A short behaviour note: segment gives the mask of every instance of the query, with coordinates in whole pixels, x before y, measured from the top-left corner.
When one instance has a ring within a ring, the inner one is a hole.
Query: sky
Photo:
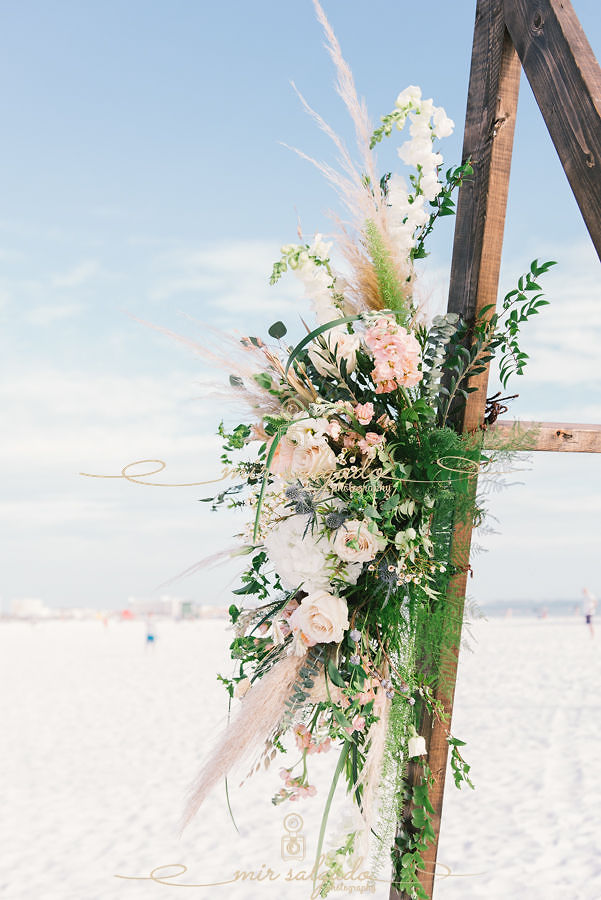
[[[38,597],[51,606],[124,607],[128,597],[168,592],[209,604],[229,603],[234,567],[200,572],[161,588],[205,556],[231,546],[240,521],[197,501],[212,492],[211,487],[159,487],[84,477],[79,473],[114,475],[135,459],[163,459],[167,468],[151,480],[180,484],[219,477],[217,426],[221,418],[235,425],[236,413],[208,390],[211,373],[190,348],[157,329],[212,346],[210,328],[259,334],[280,317],[295,329],[304,310],[301,291],[293,279],[271,288],[267,279],[281,244],[295,240],[298,220],[305,234],[328,231],[336,197],[316,170],[282,145],[292,145],[331,163],[335,156],[326,138],[303,111],[290,82],[350,144],[351,126],[333,87],[333,71],[309,0],[224,0],[219,5],[189,0],[105,0],[98,2],[24,0],[2,4],[0,43],[0,320],[1,414],[0,596],[6,610],[15,597]],[[559,260],[544,282],[552,305],[523,334],[531,363],[511,392],[520,391],[511,414],[526,419],[601,422],[599,263],[527,82],[522,78],[501,280],[503,294],[534,257]],[[476,601],[538,602],[578,597],[584,584],[601,594],[598,558],[601,541],[601,456],[538,453],[505,478],[512,486],[488,498],[494,535],[479,535],[470,592]],[[460,162],[475,0],[407,2],[324,0],[325,7],[375,123],[407,84],[417,84],[456,121],[455,134],[440,146],[448,166]],[[431,243],[431,255],[420,266],[420,277],[434,307],[445,307],[454,220],[446,219]],[[601,55],[601,20],[595,0],[575,0],[574,5],[597,56]],[[394,143],[379,154],[382,170],[400,169]]]

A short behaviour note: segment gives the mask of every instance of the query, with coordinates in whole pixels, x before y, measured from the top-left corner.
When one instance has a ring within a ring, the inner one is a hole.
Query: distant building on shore
[[[33,597],[20,597],[18,598],[12,598],[9,603],[9,615],[15,618],[34,619],[51,617],[55,612],[47,607],[41,598]]]
[[[136,597],[132,596],[128,597],[127,606],[135,617],[142,617],[152,615],[166,616],[174,619],[191,618],[195,617],[196,611],[192,601],[186,600],[180,597],[168,595],[163,595],[159,597]]]

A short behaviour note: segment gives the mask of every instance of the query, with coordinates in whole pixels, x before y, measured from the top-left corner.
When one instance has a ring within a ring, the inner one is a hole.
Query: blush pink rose
[[[357,404],[354,408],[354,413],[358,421],[362,425],[368,425],[374,417],[374,405],[370,402],[363,404]]]

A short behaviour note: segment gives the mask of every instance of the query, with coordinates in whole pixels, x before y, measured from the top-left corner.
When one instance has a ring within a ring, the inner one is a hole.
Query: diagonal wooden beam
[[[462,159],[472,159],[474,171],[472,179],[463,183],[459,194],[453,252],[448,309],[461,314],[469,322],[483,306],[496,303],[515,122],[521,70],[519,60],[504,25],[503,0],[478,0],[477,6]],[[422,723],[422,732],[428,744],[428,762],[435,778],[430,797],[435,812],[431,820],[437,837],[424,854],[425,870],[419,879],[430,898],[433,891],[448,753],[447,733],[443,724],[426,716]],[[478,390],[469,394],[463,417],[462,427],[466,432],[478,428],[484,416],[488,375],[487,371],[469,382]],[[449,660],[445,660],[445,677],[437,689],[437,696],[450,718],[452,711],[456,677],[458,646]],[[448,595],[449,615],[460,621],[462,617],[467,573],[467,569],[452,579]],[[453,541],[453,559],[468,558],[472,529],[460,524],[455,530]],[[420,766],[411,765],[408,774],[409,784],[414,784],[420,776]],[[397,891],[393,884],[390,894],[391,900],[408,900],[409,894]],[[404,810],[404,816],[410,815],[410,810]]]
[[[601,453],[601,425],[592,424],[555,423],[524,421],[517,422],[511,421],[499,421],[494,425],[488,428],[484,440],[484,447],[490,449],[507,440],[516,429],[527,434],[527,451],[578,452]]]
[[[506,24],[523,66],[597,252],[601,259],[601,69],[569,0],[504,0],[504,12]]]
[[[471,158],[475,169],[473,180],[462,185],[458,203],[448,308],[470,322],[484,305],[496,304],[521,60],[598,253],[601,258],[601,71],[568,0],[478,0],[465,128],[463,159]],[[432,898],[448,751],[445,725],[425,718],[421,727],[428,744],[428,761],[436,780],[430,797],[435,811],[432,821],[437,838],[424,855],[426,869],[419,881]],[[553,423],[539,425],[533,449],[597,450],[598,433],[595,426],[569,426]],[[459,524],[454,531],[452,557],[460,572],[452,579],[447,600],[450,616],[462,619],[472,527]],[[461,424],[464,431],[477,431],[483,422],[489,370],[469,381],[478,390],[469,394]],[[436,693],[450,719],[454,699],[458,646],[445,663],[445,678]],[[510,426],[500,423],[486,435],[489,442]],[[407,778],[412,785],[420,776],[420,766],[412,764]],[[408,895],[391,887],[392,900],[408,900]]]

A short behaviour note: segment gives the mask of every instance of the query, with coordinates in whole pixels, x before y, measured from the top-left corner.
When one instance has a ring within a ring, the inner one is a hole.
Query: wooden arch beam
[[[472,159],[474,175],[462,185],[459,193],[449,291],[448,311],[459,313],[468,322],[486,305],[496,304],[521,68],[519,60],[505,26],[503,0],[478,0],[477,4],[463,149],[463,160]],[[434,811],[432,822],[436,837],[423,854],[425,869],[419,880],[430,898],[433,892],[448,754],[447,728],[425,712],[420,729],[428,744],[428,761],[435,779],[429,795]],[[462,418],[462,430],[473,431],[483,422],[489,369],[469,381],[477,390],[469,394]],[[444,662],[445,678],[438,686],[436,694],[450,720],[453,706],[459,646],[453,648]],[[450,614],[461,622],[468,571],[466,566],[451,582],[447,599]],[[460,523],[455,529],[453,544],[453,559],[469,560],[471,528]],[[410,900],[410,894],[392,883],[389,900]],[[420,777],[420,767],[412,762],[409,767],[408,783],[414,785]],[[403,809],[399,829],[403,829],[411,816],[411,805]]]
[[[448,307],[469,322],[488,303],[496,304],[520,74],[523,66],[600,259],[601,255],[601,71],[569,0],[477,0],[473,48],[462,159],[472,158],[475,176],[461,186],[458,202]],[[436,837],[423,855],[425,866],[419,880],[430,898],[433,892],[448,753],[445,725],[425,714],[421,729],[428,743],[428,760],[436,782],[430,796],[434,810],[432,821]],[[524,423],[538,428],[534,449],[585,452],[601,452],[600,426],[566,425],[555,423]],[[469,394],[460,424],[465,432],[480,428],[483,424],[489,370],[469,380],[477,390]],[[458,650],[456,646],[445,663],[445,680],[435,691],[450,719],[453,706]],[[460,572],[452,579],[447,600],[451,616],[462,617],[468,566],[460,566]],[[458,522],[454,531],[453,552],[455,561],[468,561],[472,529]],[[410,900],[410,895],[392,883],[390,900]],[[420,766],[411,761],[407,782],[414,785],[420,776]],[[411,815],[410,804],[402,810],[400,829]],[[491,441],[495,430],[502,432],[508,426],[500,423],[486,437]]]
[[[601,259],[601,69],[569,0],[503,0],[505,23],[532,89],[597,252]]]

